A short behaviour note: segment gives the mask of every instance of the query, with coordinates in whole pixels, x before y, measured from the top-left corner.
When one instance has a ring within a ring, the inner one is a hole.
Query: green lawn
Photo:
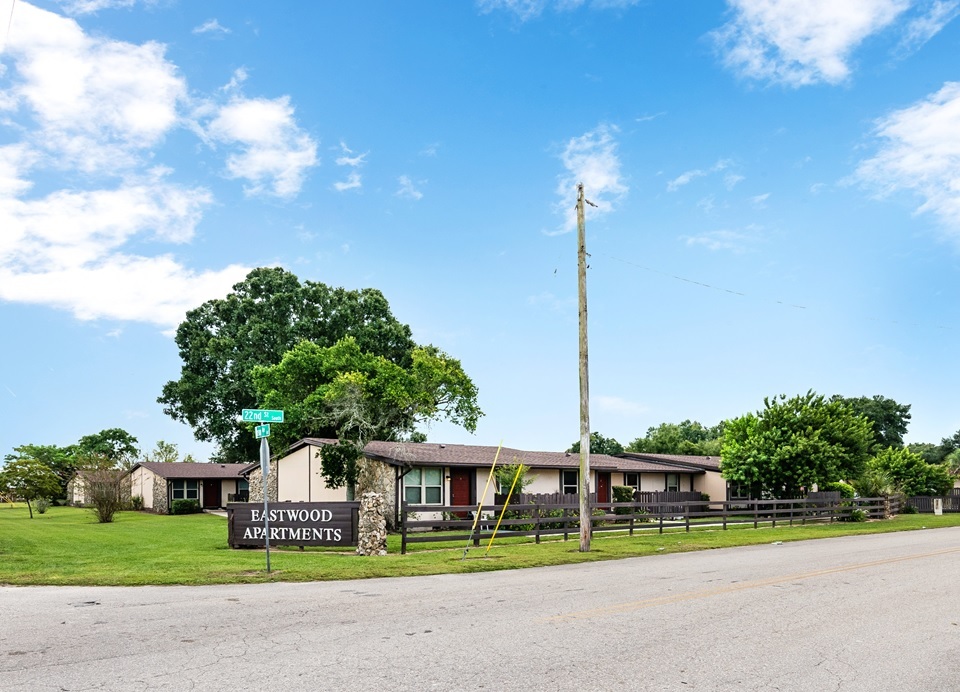
[[[825,537],[952,526],[960,526],[960,515],[904,515],[888,521],[857,524],[842,523],[770,528],[737,527],[726,531],[700,528],[692,532],[640,533],[634,537],[595,535],[590,553],[579,553],[576,533],[570,541],[551,540],[537,546],[522,538],[500,538],[486,556],[484,547],[472,548],[462,561],[463,543],[409,545],[410,554],[399,555],[399,536],[389,536],[389,556],[373,558],[354,556],[352,549],[320,550],[275,549],[271,551],[272,574],[265,573],[265,554],[258,550],[231,550],[226,543],[226,519],[211,515],[162,516],[133,512],[118,513],[113,524],[98,524],[90,510],[56,506],[30,520],[25,506],[0,505],[0,584],[31,585],[140,585],[329,580],[485,571],[562,564]]]

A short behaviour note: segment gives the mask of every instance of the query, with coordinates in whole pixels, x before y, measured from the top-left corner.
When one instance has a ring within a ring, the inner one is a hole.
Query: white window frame
[[[665,473],[665,490],[668,492],[680,492],[680,482],[681,482],[679,473]],[[676,482],[675,486],[671,487],[671,478],[675,478]]]
[[[561,470],[560,475],[560,490],[561,494],[579,494],[579,471],[575,470]],[[574,482],[572,485],[568,482],[568,474],[572,475]]]
[[[641,488],[641,474],[638,472],[624,472],[624,485],[633,488],[635,491],[639,491]],[[630,483],[629,480],[631,476],[635,476],[636,483]]]
[[[413,467],[408,473],[403,476],[403,496],[406,503],[413,505],[442,505],[444,494],[444,471],[442,467]],[[420,501],[412,501],[407,490],[415,490]],[[433,501],[427,500],[431,490],[437,490],[437,499]],[[427,482],[427,473],[431,475],[436,475],[435,482]]]

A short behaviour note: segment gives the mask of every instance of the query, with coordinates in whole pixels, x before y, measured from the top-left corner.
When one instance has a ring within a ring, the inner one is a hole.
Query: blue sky
[[[475,435],[441,423],[428,430],[430,440],[561,451],[578,438],[575,185],[581,179],[597,208],[588,212],[591,428],[626,443],[660,422],[694,419],[710,425],[761,407],[764,396],[804,393],[889,396],[914,408],[908,441],[937,441],[960,428],[956,359],[960,181],[960,0],[479,0],[475,2],[186,2],[182,0],[0,0],[0,318],[2,338],[0,455],[23,443],[66,444],[104,428],[123,427],[149,449],[161,438],[203,459],[212,449],[162,413],[156,397],[181,366],[171,334],[188,309],[224,294],[254,266],[280,265],[305,278],[347,288],[378,287],[420,343],[433,343],[460,360],[479,388],[484,416]]]

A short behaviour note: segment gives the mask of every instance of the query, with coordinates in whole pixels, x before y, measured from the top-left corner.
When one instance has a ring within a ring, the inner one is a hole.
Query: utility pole
[[[580,395],[580,454],[579,475],[580,481],[579,504],[580,534],[580,552],[590,552],[592,522],[590,506],[590,441],[589,408],[588,344],[586,283],[585,214],[584,203],[593,204],[584,199],[584,188],[581,182],[577,187],[578,195],[576,209],[578,232],[578,286],[579,308],[579,373]]]

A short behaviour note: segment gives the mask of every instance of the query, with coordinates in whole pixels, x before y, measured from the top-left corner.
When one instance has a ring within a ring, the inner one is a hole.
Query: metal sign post
[[[269,459],[270,459],[268,438],[265,436],[260,438],[261,443],[260,448],[261,482],[263,495],[264,509],[264,535],[266,554],[266,569],[269,574],[271,570],[270,559],[269,526],[268,497],[268,486],[267,482],[269,473]]]

